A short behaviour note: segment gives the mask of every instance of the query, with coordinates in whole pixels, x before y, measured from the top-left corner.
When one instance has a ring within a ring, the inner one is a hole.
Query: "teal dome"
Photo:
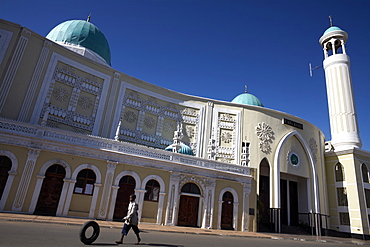
[[[255,96],[249,93],[244,93],[235,97],[231,102],[234,103],[250,105],[263,107],[263,105],[259,99]]]
[[[344,31],[338,27],[334,26],[332,26],[328,28],[324,33],[324,34],[334,31]]]
[[[188,146],[182,143],[180,143],[181,148],[178,151],[178,153],[189,155],[195,156],[194,155],[193,150]],[[172,145],[171,145],[167,147],[166,146],[165,151],[171,151],[172,153],[173,149]]]
[[[111,57],[110,48],[107,40],[102,32],[93,24],[87,21],[81,20],[71,20],[62,23],[52,29],[46,37],[47,38],[53,41],[58,42],[68,43],[81,46],[90,50],[94,52],[100,56],[111,66]]]

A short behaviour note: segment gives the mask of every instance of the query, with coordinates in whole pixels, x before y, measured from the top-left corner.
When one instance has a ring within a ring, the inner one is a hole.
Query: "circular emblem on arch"
[[[291,166],[296,167],[298,167],[300,164],[300,157],[298,156],[299,155],[293,152],[289,152],[288,155],[288,162],[289,162]]]

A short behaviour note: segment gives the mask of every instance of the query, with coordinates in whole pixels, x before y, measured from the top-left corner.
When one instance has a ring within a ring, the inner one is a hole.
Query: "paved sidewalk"
[[[280,239],[299,241],[309,241],[339,243],[337,244],[343,243],[361,245],[370,245],[370,241],[361,240],[349,238],[343,238],[322,236],[320,237],[309,235],[299,235],[287,234],[267,233],[247,232],[224,230],[208,229],[174,226],[164,226],[155,224],[141,223],[139,227],[141,231],[152,231],[171,232],[193,234],[215,235],[219,235],[241,237],[266,238],[279,240]],[[33,222],[48,223],[69,225],[82,225],[90,219],[86,219],[67,217],[43,216],[15,213],[0,213],[0,225],[2,220],[9,221],[20,221]],[[121,229],[123,224],[122,222],[118,222],[101,220],[96,220],[100,227],[114,228]]]

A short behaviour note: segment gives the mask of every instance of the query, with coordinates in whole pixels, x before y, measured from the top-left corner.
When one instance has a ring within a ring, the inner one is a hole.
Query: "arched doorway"
[[[8,179],[9,174],[7,173],[11,170],[12,164],[11,160],[8,157],[4,156],[0,156],[0,201]]]
[[[232,193],[231,193],[228,191],[223,194],[222,203],[221,223],[221,229],[226,230],[234,230],[233,225],[233,215],[234,199]]]
[[[123,217],[125,217],[127,214],[129,201],[129,197],[130,195],[135,193],[135,189],[136,185],[135,179],[131,176],[123,176],[120,180],[119,184],[119,188],[117,194],[114,213],[113,218],[113,220],[117,220],[121,221]]]
[[[200,190],[198,186],[196,184],[192,183],[187,183],[182,187],[181,192],[179,209],[178,218],[178,225],[180,226],[184,226],[197,227],[198,225],[199,200],[200,196]]]
[[[267,159],[263,159],[260,164],[260,166],[259,173],[260,171],[259,180],[259,191],[257,203],[258,217],[258,231],[270,231],[270,168]]]
[[[60,165],[56,164],[49,167],[46,172],[40,192],[37,204],[35,209],[34,214],[43,215],[50,215],[55,216],[58,207],[59,201],[63,186],[65,175],[65,168]]]

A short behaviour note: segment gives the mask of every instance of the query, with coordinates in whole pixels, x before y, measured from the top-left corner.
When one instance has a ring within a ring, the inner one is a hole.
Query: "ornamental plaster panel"
[[[108,92],[108,85],[111,77],[110,76],[79,63],[54,52],[51,57],[41,88],[40,92],[37,98],[36,106],[32,114],[31,123],[38,124],[40,120],[44,115],[47,107],[49,107],[52,94],[56,82],[73,88],[69,104],[65,110],[70,113],[68,126],[71,126],[71,130],[76,129],[83,129],[91,133],[97,134],[102,118],[103,111],[105,107],[105,102],[100,102],[101,98],[105,99]],[[81,92],[91,95],[90,97],[93,102],[91,115],[87,116],[76,111],[76,110]],[[62,120],[55,118],[49,119],[53,122],[58,122]]]
[[[198,130],[202,125],[200,118],[203,117],[203,106],[199,105],[195,109],[193,103],[189,105],[183,102],[177,106],[170,102],[165,100],[161,95],[150,93],[149,91],[130,86],[125,87],[127,88],[123,101],[121,113],[121,118],[127,120],[129,112],[127,109],[132,109],[139,112],[137,123],[135,130],[128,130],[127,128],[133,129],[132,126],[123,124],[120,128],[120,134],[119,139],[159,148],[164,148],[173,143],[172,136],[173,132],[176,128],[177,122],[182,122],[185,126],[186,137],[182,140],[185,144],[190,146],[195,154],[198,152],[198,142],[201,134]]]
[[[241,112],[238,110],[234,110],[226,108],[215,107],[213,110],[212,133],[213,146],[214,154],[209,157],[213,157],[212,158],[222,162],[239,164],[240,157],[236,154],[240,152],[240,124]]]
[[[255,126],[257,136],[260,140],[259,145],[260,150],[265,153],[267,154],[271,153],[271,147],[270,145],[273,141],[274,137],[274,133],[272,129],[267,123],[263,122],[262,123],[258,123],[256,127]]]

